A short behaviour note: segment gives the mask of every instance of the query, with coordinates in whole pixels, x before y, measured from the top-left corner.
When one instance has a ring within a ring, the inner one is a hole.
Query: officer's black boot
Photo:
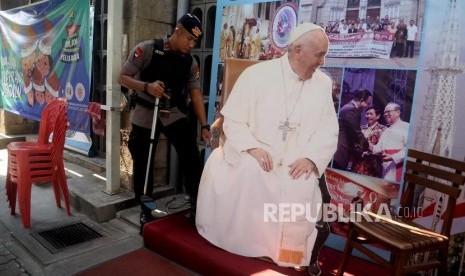
[[[191,224],[195,226],[196,207],[196,198],[192,197],[189,198],[190,206],[191,206],[189,212],[189,220]]]
[[[321,270],[318,263],[318,258],[320,251],[324,245],[325,242],[328,237],[330,232],[330,228],[328,223],[323,221],[324,220],[321,220],[316,223],[315,227],[317,231],[317,235],[313,250],[312,249],[312,254],[310,262],[306,272],[307,275],[313,276],[317,276],[321,275]]]
[[[140,234],[144,233],[143,232],[143,228],[145,224],[154,220],[155,219],[152,215],[152,210],[145,205],[146,204],[141,204],[140,223]]]

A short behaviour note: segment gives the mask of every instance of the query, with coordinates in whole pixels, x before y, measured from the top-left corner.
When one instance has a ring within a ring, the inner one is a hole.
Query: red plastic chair
[[[39,132],[37,142],[17,142],[11,147],[34,147],[38,144],[49,144],[49,138],[55,127],[56,119],[58,115],[58,108],[63,104],[59,101],[53,101],[44,108],[41,116]],[[11,160],[12,164],[7,171],[6,186],[6,193],[12,216],[15,212],[16,200],[16,185],[12,185],[10,172],[10,169],[16,171],[16,162],[14,157],[14,153],[11,153],[13,159]],[[13,174],[14,179],[16,179],[16,173]],[[13,181],[16,183],[16,180]]]
[[[66,112],[67,108],[65,100],[58,99],[49,103],[45,108],[42,114],[38,140],[37,142],[13,142],[8,145],[8,165],[6,185],[6,191],[10,209],[10,213],[14,216],[16,205],[16,196],[18,199],[18,205],[24,228],[30,228],[31,193],[32,183],[47,181],[52,181],[57,207],[61,209],[60,190],[64,198],[66,206],[67,214],[70,215],[69,195],[63,161],[63,152],[66,132],[68,125]],[[49,137],[53,132],[52,142],[49,144]]]

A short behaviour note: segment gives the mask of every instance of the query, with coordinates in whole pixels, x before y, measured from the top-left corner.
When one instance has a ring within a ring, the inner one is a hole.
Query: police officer
[[[160,133],[164,133],[175,148],[179,157],[180,166],[185,178],[184,186],[191,199],[191,204],[195,206],[202,165],[195,138],[188,125],[187,112],[187,96],[184,91],[188,91],[197,117],[201,126],[201,135],[203,140],[209,141],[210,137],[200,86],[199,75],[199,65],[189,52],[203,35],[200,20],[192,14],[185,14],[178,22],[172,35],[159,39],[144,41],[135,46],[131,51],[119,74],[118,82],[123,86],[136,91],[135,105],[131,111],[130,118],[132,128],[129,138],[128,147],[133,159],[133,174],[135,198],[138,202],[143,194],[150,142],[150,137],[154,108],[155,98],[159,98],[162,106],[158,117],[153,148],[155,149]],[[153,158],[155,154],[152,155],[147,191],[148,197],[153,195]]]

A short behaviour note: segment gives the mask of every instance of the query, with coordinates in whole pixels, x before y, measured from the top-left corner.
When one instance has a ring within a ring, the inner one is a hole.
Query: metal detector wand
[[[155,132],[157,121],[157,117],[159,105],[159,98],[156,98],[152,125],[150,139],[150,143],[148,157],[148,162],[146,172],[144,189],[143,194],[144,195],[147,193],[148,181],[150,169],[150,165],[153,147],[154,141]]]

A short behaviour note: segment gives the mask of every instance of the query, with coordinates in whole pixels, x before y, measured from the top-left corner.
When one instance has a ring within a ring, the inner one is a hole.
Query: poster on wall
[[[223,14],[224,18],[220,36],[220,62],[223,62],[225,58],[233,58],[263,60],[267,60],[281,56],[287,48],[289,35],[297,24],[297,1],[291,1],[283,4],[279,1],[273,1],[275,2],[236,5],[224,7]]]
[[[240,1],[217,1],[222,29],[217,30],[213,58],[212,87],[218,88],[210,93],[209,117],[218,116],[221,109],[221,85],[224,76],[223,63],[225,58],[255,59],[263,61],[280,57],[286,50],[285,42],[273,39],[279,26],[285,26],[286,19],[294,20],[291,9],[295,10],[297,23],[311,22],[320,25],[325,31],[329,39],[329,51],[322,69],[333,81],[333,99],[340,126],[347,122],[346,113],[350,110],[356,110],[357,118],[349,122],[357,136],[339,134],[338,149],[326,172],[328,189],[333,203],[349,207],[354,198],[365,203],[396,205],[402,193],[403,171],[407,148],[412,148],[459,160],[465,160],[465,93],[460,88],[465,86],[464,62],[465,46],[463,39],[465,35],[465,3],[456,0],[438,1],[427,0],[411,1],[407,0],[393,1],[384,0],[370,1]],[[463,190],[457,202],[452,229],[449,251],[448,275],[465,275],[465,196]],[[426,190],[416,196],[414,209],[423,211],[416,214],[415,221],[431,229],[437,230],[441,225],[446,200],[443,195]],[[335,223],[332,227],[333,235],[330,240],[346,234],[344,225]],[[340,250],[344,244],[330,243]],[[336,159],[343,161],[337,164]]]
[[[91,62],[90,55],[91,50],[89,42],[90,32],[89,1],[81,0],[74,1],[52,0],[37,4],[7,11],[0,11],[1,47],[1,60],[0,67],[2,102],[4,109],[19,115],[38,121],[46,104],[57,97],[66,98],[68,103],[68,119],[70,123],[69,130],[90,134],[89,118],[85,111],[89,103]]]
[[[218,66],[216,71],[213,72],[216,82],[213,87],[217,87],[215,94],[215,105],[213,110],[208,114],[213,114],[213,118],[218,118],[220,110],[222,106],[221,100],[222,96],[224,60],[228,58],[238,59],[261,60],[268,60],[280,57],[286,52],[288,45],[287,41],[290,34],[297,24],[297,13],[298,1],[294,0],[283,3],[276,1],[224,6],[222,14],[221,30],[219,30],[219,51],[219,55],[216,57]]]

